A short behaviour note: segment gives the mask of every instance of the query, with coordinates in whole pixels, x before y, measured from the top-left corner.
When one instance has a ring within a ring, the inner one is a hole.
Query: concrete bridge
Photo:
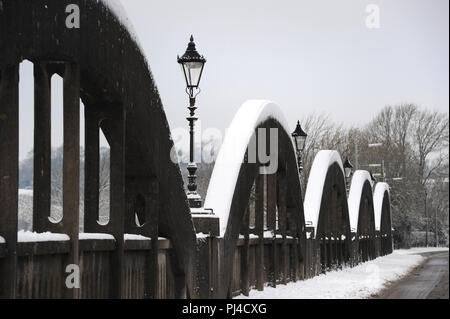
[[[212,215],[200,210],[190,210],[179,167],[171,159],[172,139],[162,103],[149,66],[134,36],[122,22],[120,14],[102,1],[86,0],[0,0],[0,298],[222,298],[248,292],[252,289],[262,290],[266,284],[275,286],[306,279],[333,268],[354,265],[392,252],[389,188],[384,182],[373,186],[367,172],[355,171],[348,196],[340,155],[335,151],[320,151],[314,162],[305,195],[301,189],[295,153],[286,121],[278,106],[269,101],[249,101],[243,104],[230,126],[241,129],[237,151],[233,150],[236,161],[225,160],[236,143],[227,135],[220,152],[209,186],[204,208],[212,209]],[[33,229],[37,234],[32,239],[18,236],[18,127],[19,65],[25,58],[34,64],[35,127],[34,135]],[[64,82],[63,217],[59,222],[50,221],[51,163],[51,76],[59,74]],[[99,129],[103,132],[111,147],[110,198],[110,218],[107,224],[99,223]],[[270,145],[269,129],[275,129],[278,142],[276,173],[263,174],[265,163],[250,160],[248,150],[254,138]],[[84,234],[79,232],[79,155],[80,99],[85,106]],[[65,8],[70,4],[78,4],[81,14],[81,28],[67,29]],[[67,265],[77,265],[80,271],[79,288],[67,286]]]

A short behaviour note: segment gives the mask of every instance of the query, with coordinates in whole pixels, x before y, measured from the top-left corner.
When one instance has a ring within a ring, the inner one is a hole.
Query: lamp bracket
[[[201,93],[201,91],[200,87],[187,87],[185,91],[186,91],[186,93],[190,98],[194,98],[195,99],[197,95]]]

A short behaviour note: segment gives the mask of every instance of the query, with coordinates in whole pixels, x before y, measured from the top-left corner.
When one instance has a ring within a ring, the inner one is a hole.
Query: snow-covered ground
[[[364,263],[352,268],[346,268],[342,270],[330,272],[307,280],[285,285],[278,285],[277,288],[265,287],[263,291],[251,290],[248,298],[261,299],[332,299],[341,298],[346,299],[350,298],[354,299],[367,298],[379,292],[390,282],[398,280],[422,262],[425,258],[419,255],[420,253],[436,251],[448,251],[448,248],[414,248],[407,250],[395,250],[392,254]],[[241,295],[235,298],[243,299],[248,297]]]

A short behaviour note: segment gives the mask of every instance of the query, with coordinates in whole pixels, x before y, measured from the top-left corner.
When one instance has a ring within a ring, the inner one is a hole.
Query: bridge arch
[[[327,150],[321,150],[317,154],[312,165],[305,195],[304,207],[306,227],[311,229],[311,235],[315,240],[316,245],[315,250],[315,255],[320,261],[321,271],[340,266],[350,260],[351,254],[351,248],[350,223],[346,193],[344,173],[341,159],[337,151]]]
[[[376,183],[374,194],[375,227],[377,235],[378,254],[382,256],[392,253],[393,248],[392,243],[392,223],[391,208],[390,199],[389,184],[382,182]]]
[[[352,235],[356,238],[353,242],[353,258],[363,261],[367,261],[376,258],[375,237],[375,221],[373,199],[373,195],[371,183],[371,178],[369,172],[362,170],[356,170],[353,175],[348,199],[349,207],[350,224]]]
[[[278,106],[273,102],[261,100],[251,100],[244,103],[237,112],[228,130],[217,158],[211,178],[205,201],[205,208],[213,208],[214,214],[220,218],[220,235],[223,239],[223,247],[221,283],[221,297],[241,292],[247,294],[250,287],[254,286],[261,291],[266,280],[275,285],[279,282],[294,281],[300,277],[300,269],[296,268],[304,257],[305,238],[302,197],[295,154],[287,123]],[[266,168],[258,156],[252,155],[252,146],[259,148],[267,145],[268,149],[275,150],[276,169],[268,174],[262,173]],[[271,265],[267,265],[266,259],[268,250],[273,252]],[[269,139],[270,131],[274,132],[277,140]],[[273,239],[270,245],[266,244],[268,236]],[[270,271],[264,274],[264,264]],[[239,264],[245,265],[238,273]],[[279,250],[276,237],[281,243]],[[278,249],[280,258],[275,258]],[[251,254],[253,263],[248,261]],[[272,145],[277,141],[279,145]]]
[[[80,97],[85,105],[86,154],[86,190],[96,190],[98,171],[98,128],[100,124],[111,147],[111,212],[109,225],[97,224],[96,196],[85,196],[85,229],[90,232],[111,233],[116,239],[116,248],[112,258],[114,266],[109,297],[124,297],[122,275],[124,268],[124,233],[140,234],[152,238],[152,248],[157,249],[158,235],[169,238],[174,251],[175,298],[193,294],[195,234],[178,165],[171,160],[170,151],[173,145],[168,124],[157,88],[147,61],[134,35],[124,23],[127,19],[113,1],[79,0],[3,0],[0,10],[0,131],[0,176],[12,176],[8,183],[1,183],[0,194],[4,206],[0,215],[0,233],[6,240],[11,251],[6,258],[9,267],[4,268],[12,271],[17,260],[14,254],[17,243],[17,230],[12,227],[17,220],[17,135],[18,118],[17,114],[18,64],[25,59],[34,62],[35,87],[35,171],[43,174],[34,174],[34,231],[66,232],[71,238],[72,261],[78,264],[79,132]],[[49,78],[57,72],[64,78],[64,111],[65,115],[64,150],[64,220],[58,224],[48,223],[50,157],[48,133],[49,127]],[[78,4],[81,14],[80,29],[67,29],[65,7],[70,4]],[[134,223],[135,211],[142,215],[141,207],[145,207],[147,224],[140,228]],[[152,256],[152,271],[157,271],[157,253]],[[15,296],[10,282],[7,292],[1,295]]]

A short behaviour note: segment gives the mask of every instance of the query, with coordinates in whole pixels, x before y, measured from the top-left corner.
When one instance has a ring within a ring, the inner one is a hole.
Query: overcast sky
[[[449,0],[392,0],[386,1],[338,0],[300,0],[280,1],[268,0],[222,1],[200,0],[179,1],[121,0],[133,24],[148,60],[161,96],[171,128],[188,126],[186,120],[188,99],[184,91],[185,83],[175,56],[184,53],[190,34],[194,35],[198,51],[208,59],[201,82],[202,93],[197,98],[198,113],[204,127],[216,127],[222,130],[228,126],[240,105],[247,99],[269,99],[277,102],[294,128],[295,121],[312,112],[329,113],[332,119],[350,125],[366,124],[384,105],[408,102],[447,112],[449,104],[449,30]],[[32,147],[32,109],[29,104],[33,94],[21,93],[21,159]],[[380,29],[368,29],[365,24],[367,16],[366,6],[372,3],[380,6]],[[22,87],[32,89],[31,66],[24,66],[21,75]],[[62,124],[55,123],[52,134],[54,145],[62,143]],[[53,119],[60,118],[62,113],[55,110]]]

